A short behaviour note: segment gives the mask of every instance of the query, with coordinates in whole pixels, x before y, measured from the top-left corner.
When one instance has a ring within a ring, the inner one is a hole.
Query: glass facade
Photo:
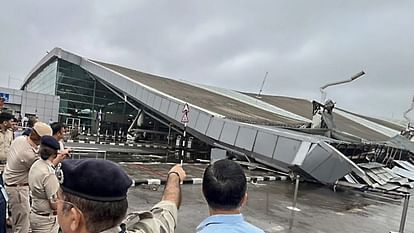
[[[26,89],[28,91],[45,94],[55,95],[56,82],[57,60],[47,66],[33,79],[27,84]]]
[[[98,121],[98,112],[103,112],[100,131],[101,135],[105,133],[111,134],[115,131],[126,131],[132,119],[138,112],[127,104],[98,81],[95,77],[78,66],[63,60],[59,59],[49,65],[26,85],[26,89],[31,91],[57,95],[60,96],[59,121],[69,124],[71,126],[79,126],[86,131],[93,133],[97,133]]]

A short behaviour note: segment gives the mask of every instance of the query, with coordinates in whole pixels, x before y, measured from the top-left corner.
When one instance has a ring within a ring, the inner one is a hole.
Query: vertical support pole
[[[188,117],[187,115],[189,111],[189,107],[187,103],[186,103],[182,111],[183,115],[181,121],[183,124],[184,122],[183,138],[182,142],[181,165],[183,164],[184,156],[185,156],[186,142],[186,129],[188,121]]]
[[[167,139],[167,149],[165,161],[167,163],[168,158],[170,149],[171,148],[170,145],[171,141],[170,143],[171,135],[171,123],[168,124],[169,128]]]
[[[170,139],[171,135],[171,123],[167,126],[170,126],[167,128],[169,128],[168,132],[167,141],[168,147],[170,147],[170,143],[172,143],[170,141],[171,137]]]
[[[294,194],[293,205],[294,209],[296,209],[297,201],[297,197],[299,185],[299,180],[300,176],[298,175],[296,175],[296,180]]]
[[[183,163],[183,162],[185,154],[186,140],[186,131],[187,123],[184,123],[184,129],[183,133],[182,146],[181,160],[180,163],[182,167]]]
[[[99,107],[95,105],[96,95],[96,84],[97,80],[90,76],[92,75],[88,73],[88,75],[91,79],[91,81],[92,79],[94,84],[93,88],[92,103],[92,113],[93,111],[92,115],[96,110],[96,113],[98,113],[98,109],[96,108]],[[97,119],[96,116],[92,116],[96,118],[95,119],[94,121],[91,121],[91,127],[93,126],[92,132],[93,131],[95,131],[95,127],[97,126],[97,121],[96,123]],[[99,139],[96,140],[99,142]],[[56,91],[55,93],[57,93]]]
[[[399,232],[402,233],[404,232],[405,224],[407,216],[408,209],[409,205],[410,194],[405,194],[404,197],[403,211],[402,213],[400,225]]]
[[[100,129],[101,125],[102,113],[102,109],[100,109],[98,113],[98,118],[97,116],[98,120],[97,135],[97,141],[99,144],[100,140]]]
[[[288,206],[287,208],[293,211],[300,211],[300,209],[296,207],[297,205],[297,197],[299,185],[300,177],[301,176],[297,175],[294,177],[296,178],[294,194],[293,200],[293,204],[292,206]]]

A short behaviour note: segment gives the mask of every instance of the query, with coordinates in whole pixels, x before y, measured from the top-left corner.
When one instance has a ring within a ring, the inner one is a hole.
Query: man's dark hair
[[[15,117],[11,114],[7,112],[1,112],[0,115],[0,123],[1,125],[4,121],[8,121],[14,118]]]
[[[41,159],[46,160],[50,157],[50,156],[55,155],[57,154],[57,150],[54,149],[44,145],[40,145],[39,152],[38,152],[41,158]]]
[[[225,210],[232,210],[240,207],[243,199],[245,195],[247,187],[246,178],[243,170],[240,165],[233,161],[225,159],[215,162],[207,167],[204,173],[202,187],[203,193],[206,200],[210,208],[214,209]]]
[[[14,117],[12,118],[12,122],[18,122],[18,119]]]
[[[52,133],[53,135],[57,134],[60,130],[66,128],[66,125],[60,122],[55,122],[50,125],[52,129]]]
[[[22,135],[27,136],[29,136],[31,134],[32,130],[32,128],[27,128],[23,131]]]
[[[119,225],[126,215],[128,207],[128,202],[126,198],[120,201],[104,202],[85,199],[63,191],[64,201],[70,202],[82,212],[85,218],[86,225],[87,231],[93,233],[97,233],[107,229],[111,227]],[[64,206],[64,214],[73,207],[68,204]]]

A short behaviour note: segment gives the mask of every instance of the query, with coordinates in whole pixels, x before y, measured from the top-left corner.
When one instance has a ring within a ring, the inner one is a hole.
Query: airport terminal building
[[[64,60],[58,58],[54,58],[41,65],[38,69],[34,71],[31,75],[25,82],[22,89],[27,91],[59,96],[60,100],[59,111],[59,121],[64,122],[71,126],[80,126],[85,129],[91,129],[93,133],[96,129],[98,116],[102,118],[107,124],[102,125],[102,129],[108,128],[112,131],[113,129],[128,128],[128,119],[136,115],[136,111],[123,101],[118,103],[121,99],[99,82],[94,75],[86,71],[79,66]]]
[[[193,137],[209,145],[243,157],[248,157],[282,171],[294,170],[323,183],[330,183],[350,172],[361,173],[360,169],[342,154],[353,148],[334,148],[338,141],[323,135],[311,135],[304,131],[294,130],[304,127],[312,122],[312,101],[288,97],[263,95],[260,99],[252,94],[198,84],[190,84],[83,57],[56,47],[42,58],[27,76],[21,90],[59,96],[60,100],[59,111],[59,120],[71,125],[77,125],[96,133],[113,132],[121,129],[126,131],[133,121],[144,130],[156,132],[166,132],[181,135],[184,129],[183,118],[188,116],[187,132]],[[400,133],[404,126],[389,122],[352,113],[335,107],[334,115],[337,129],[347,135],[357,138],[362,142],[384,142]],[[187,103],[190,107],[189,115],[184,116],[183,109]]]

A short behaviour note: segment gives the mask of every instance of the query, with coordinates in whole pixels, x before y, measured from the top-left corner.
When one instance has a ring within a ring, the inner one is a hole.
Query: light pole
[[[345,83],[351,82],[359,78],[365,74],[365,73],[366,72],[362,71],[353,76],[349,79],[343,81],[333,82],[334,83],[329,83],[321,87],[320,86],[321,98],[321,103],[323,104],[325,100],[326,96],[326,92],[323,90],[326,89],[328,87]]]
[[[261,87],[257,96],[255,97],[260,98],[261,98],[261,94],[263,90],[264,85],[268,74],[268,72],[266,72],[262,83]]]
[[[414,95],[413,97],[411,107],[403,113],[403,117],[408,121],[408,125],[410,125],[411,121],[411,120],[408,116],[407,114],[414,109]]]

